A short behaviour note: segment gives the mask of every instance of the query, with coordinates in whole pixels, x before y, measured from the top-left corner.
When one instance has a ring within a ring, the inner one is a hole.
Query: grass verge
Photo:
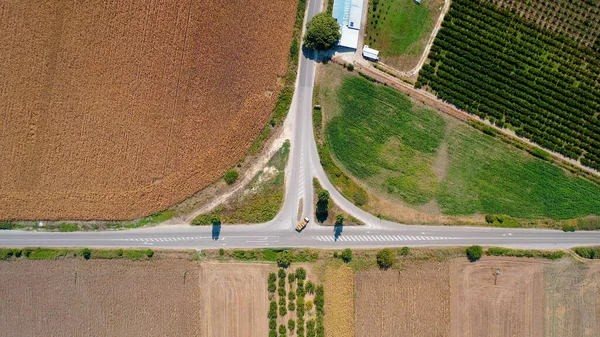
[[[286,141],[282,147],[277,151],[269,161],[264,169],[255,176],[242,195],[229,203],[218,207],[210,213],[197,216],[192,223],[194,225],[210,225],[221,222],[226,224],[245,223],[257,223],[266,222],[272,220],[278,212],[283,202],[285,190],[285,168],[289,156],[290,146],[289,141]]]
[[[69,258],[100,259],[126,259],[135,261],[149,259],[154,256],[154,251],[149,249],[144,250],[126,249],[107,250],[101,249],[65,249],[43,248],[0,248],[0,260],[14,260],[19,259],[42,260],[55,260]]]

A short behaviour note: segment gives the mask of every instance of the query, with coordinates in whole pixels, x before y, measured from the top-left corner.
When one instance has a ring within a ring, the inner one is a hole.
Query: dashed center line
[[[336,238],[332,235],[318,235],[310,237],[319,241],[337,241],[348,242],[352,241],[357,242],[373,242],[377,241],[382,242],[407,241],[449,240],[458,239],[453,237],[421,236],[412,236],[390,235],[342,235]]]

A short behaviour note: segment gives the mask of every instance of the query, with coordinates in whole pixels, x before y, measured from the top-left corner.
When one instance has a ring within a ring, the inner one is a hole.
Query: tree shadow
[[[314,61],[318,63],[326,64],[332,59],[336,52],[339,53],[355,52],[356,49],[339,46],[328,50],[322,51],[316,51],[312,49],[306,48],[303,43],[302,48],[302,53],[306,58]]]
[[[319,211],[315,212],[315,216],[316,220],[320,223],[324,223],[327,220],[328,216],[328,212],[317,212]]]
[[[336,224],[334,227],[334,239],[336,242],[341,235],[343,230],[343,224]]]
[[[212,240],[218,240],[220,235],[221,229],[221,222],[213,222],[212,229]]]

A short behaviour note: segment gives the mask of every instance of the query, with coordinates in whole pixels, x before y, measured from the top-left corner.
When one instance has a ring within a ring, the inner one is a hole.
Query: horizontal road
[[[565,233],[561,231],[544,230],[428,226],[408,226],[381,220],[363,211],[344,198],[329,181],[320,163],[314,137],[312,121],[312,100],[316,63],[305,55],[301,55],[296,89],[291,108],[284,126],[290,129],[292,134],[290,156],[286,174],[286,197],[280,213],[271,222],[254,225],[237,225],[205,227],[192,227],[188,225],[163,226],[119,231],[61,233],[27,231],[0,231],[0,246],[89,247],[143,247],[185,249],[281,247],[338,248],[347,247],[363,248],[389,246],[460,246],[477,244],[510,247],[548,249],[565,248],[580,245],[600,245],[600,231]],[[314,224],[313,176],[318,178],[322,186],[330,191],[332,200],[343,210],[367,225],[354,227],[348,226],[327,227]],[[307,21],[322,9],[322,0],[309,0],[307,12]],[[304,231],[297,233],[294,228],[300,217],[309,217],[311,221]]]

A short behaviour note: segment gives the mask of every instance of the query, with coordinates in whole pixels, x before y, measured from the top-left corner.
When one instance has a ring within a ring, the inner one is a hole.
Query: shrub
[[[400,253],[403,256],[408,256],[410,254],[410,250],[409,247],[402,247]]]
[[[304,268],[300,267],[301,268],[297,268],[295,272],[297,280],[305,280],[306,278],[306,272]]]
[[[342,251],[341,256],[342,260],[347,263],[351,261],[352,257],[352,253],[351,249],[347,248]]]
[[[229,169],[225,174],[223,178],[224,178],[225,182],[229,185],[233,184],[238,179],[239,175],[238,171],[234,169]]]
[[[492,256],[508,256],[517,257],[540,258],[544,258],[553,260],[562,258],[565,252],[561,251],[547,251],[527,250],[513,249],[497,247],[492,247],[487,250],[486,254]]]
[[[277,279],[277,277],[275,273],[269,273],[268,280],[269,283],[274,283]]]
[[[306,311],[308,311],[312,310],[313,306],[313,302],[312,300],[308,300],[307,302],[306,300],[305,308],[306,306]]]
[[[304,298],[302,297],[298,297],[296,301],[297,313],[297,317],[301,318],[302,317],[304,316],[305,310],[305,305]]]
[[[285,335],[287,331],[285,326],[282,323],[279,327],[279,333]]]
[[[14,228],[15,226],[15,224],[11,222],[0,222],[0,230],[10,230]]]
[[[308,281],[305,288],[306,292],[311,293],[309,294],[314,294],[315,290],[315,286],[313,282],[312,281]]]
[[[573,249],[575,253],[583,258],[590,259],[600,259],[600,247],[576,247]]]
[[[200,215],[199,215],[192,221],[192,225],[199,225],[203,226],[214,225],[219,225],[221,224],[221,220],[218,214],[202,214]]]
[[[273,282],[269,282],[268,285],[268,290],[270,293],[274,293],[276,289],[276,284]]]
[[[298,290],[297,288],[296,293],[297,297],[302,298],[305,296],[305,288],[300,286],[298,286]]]
[[[277,331],[274,329],[273,329],[269,331],[269,337],[277,337]]]
[[[281,297],[285,297],[286,295],[286,291],[284,287],[280,287],[278,290],[278,295]]]
[[[481,246],[475,245],[471,246],[466,249],[466,254],[469,260],[473,262],[474,262],[480,259],[483,254],[483,250]]]
[[[277,304],[275,301],[271,301],[270,304],[270,308],[268,314],[268,318],[271,319],[276,319],[277,317]]]
[[[282,268],[281,267],[278,271],[278,276],[281,280],[282,279],[286,277],[286,271]]]
[[[92,253],[90,249],[88,248],[84,248],[82,251],[82,257],[83,255],[84,259],[89,260],[91,256]]]
[[[147,249],[145,252],[145,253],[148,258],[152,258],[154,254],[154,251],[150,249]]]
[[[116,254],[118,257],[122,257],[123,255],[123,249],[118,249],[116,250]]]
[[[284,251],[277,254],[276,260],[279,267],[287,268],[291,263],[292,262],[292,258],[289,252],[288,251]]]
[[[288,298],[291,302],[292,301],[296,299],[296,295],[295,292],[291,291],[288,294]]]
[[[220,257],[224,256],[225,252],[223,248],[220,248],[219,251],[219,256],[222,256]],[[274,275],[273,272],[272,274]]]
[[[394,254],[392,250],[388,248],[384,248],[377,253],[376,258],[377,263],[381,269],[387,269],[393,266],[394,262],[395,262],[395,258]]]
[[[354,69],[355,68],[353,63],[349,63],[347,64],[347,68],[349,71],[353,71]]]
[[[333,252],[333,256],[334,258],[338,258],[338,253],[337,252]]]
[[[289,302],[288,305],[288,310],[291,311],[295,311],[296,308],[295,303],[296,302]]]
[[[277,327],[276,319],[272,318],[269,321],[269,329],[271,330],[275,330]]]
[[[296,323],[293,319],[289,319],[291,320],[288,320],[288,328],[291,334],[293,334],[293,333],[295,329]]]
[[[288,276],[288,281],[291,285],[295,280],[295,274],[293,273],[289,273]]]
[[[576,229],[574,225],[571,225],[565,224],[562,226],[562,230],[565,232],[575,232],[575,228]]]

